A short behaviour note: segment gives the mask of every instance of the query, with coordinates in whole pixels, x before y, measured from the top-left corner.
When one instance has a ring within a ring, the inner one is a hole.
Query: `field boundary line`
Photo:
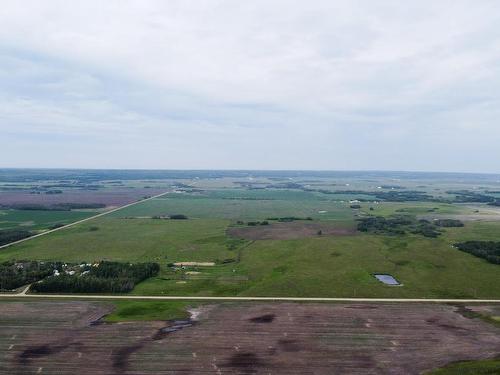
[[[123,209],[160,197],[166,195],[171,191],[167,191],[157,195],[144,199],[127,204],[98,214],[75,222],[70,223],[66,225],[53,229],[44,232],[28,237],[0,246],[0,250],[11,246],[17,244],[39,237],[61,230],[65,229],[72,226],[104,216]]]
[[[26,294],[22,292],[15,294],[4,294],[0,293],[0,298],[42,298],[68,299],[109,300],[118,299],[141,300],[184,300],[193,301],[197,300],[202,301],[250,301],[301,302],[375,302],[420,303],[500,303],[500,299],[462,299],[410,298],[361,298],[309,297],[248,297],[236,296],[232,297],[200,296],[170,296],[124,295],[93,295],[71,294]]]

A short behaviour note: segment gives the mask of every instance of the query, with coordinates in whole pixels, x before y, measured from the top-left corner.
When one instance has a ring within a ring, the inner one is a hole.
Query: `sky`
[[[0,167],[196,169],[402,170],[500,173],[500,2],[483,0],[358,1],[230,0],[107,1],[3,0],[0,9]]]

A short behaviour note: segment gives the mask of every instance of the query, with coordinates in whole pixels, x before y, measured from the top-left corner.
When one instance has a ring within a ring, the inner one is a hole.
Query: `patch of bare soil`
[[[480,320],[467,318],[457,311],[457,307],[448,305],[370,304],[340,304],[246,303],[213,305],[203,311],[196,324],[192,321],[166,322],[96,323],[95,319],[110,311],[110,306],[87,302],[8,302],[0,303],[0,374],[142,374],[287,374],[415,374],[459,360],[491,358],[500,354],[500,330]]]
[[[309,237],[332,236],[344,236],[356,234],[356,230],[352,228],[341,228],[332,223],[324,222],[295,221],[284,223],[274,223],[267,225],[263,225],[243,227],[231,227],[227,229],[227,234],[233,237],[242,238],[249,240],[278,240],[297,239]]]

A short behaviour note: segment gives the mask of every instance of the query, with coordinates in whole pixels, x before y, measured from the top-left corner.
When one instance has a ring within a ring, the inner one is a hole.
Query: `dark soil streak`
[[[297,340],[289,339],[282,339],[278,341],[278,345],[280,349],[286,352],[298,352],[302,350],[301,346],[297,343]]]
[[[116,354],[113,354],[114,359],[113,360],[113,368],[118,370],[122,370],[118,373],[124,372],[128,366],[130,356],[135,352],[144,347],[145,343],[145,340],[143,340],[139,343],[124,347],[116,351]]]
[[[354,305],[350,306],[346,306],[345,308],[348,309],[352,309],[369,310],[373,310],[378,308],[377,306],[369,305]]]
[[[448,330],[455,330],[459,331],[468,332],[469,330],[463,327],[459,327],[455,325],[439,321],[439,318],[435,317],[427,319],[426,318],[426,322]]]
[[[272,323],[276,316],[274,315],[276,314],[266,314],[261,316],[260,316],[249,319],[251,322],[256,323]]]
[[[222,367],[227,367],[231,368],[236,369],[240,372],[247,374],[252,374],[257,373],[259,367],[261,367],[264,365],[262,361],[255,353],[249,352],[243,352],[241,353],[236,353],[231,356],[227,362],[222,365]]]
[[[172,321],[172,324],[165,327],[161,328],[152,336],[152,340],[156,341],[164,339],[167,336],[172,333],[176,332],[185,328],[193,326],[195,322],[191,320],[183,320],[179,321]]]
[[[18,356],[18,362],[23,365],[28,365],[30,362],[32,360],[45,357],[50,355],[59,353],[72,346],[82,347],[82,343],[70,343],[68,344],[46,344],[35,346],[29,347],[21,352]]]

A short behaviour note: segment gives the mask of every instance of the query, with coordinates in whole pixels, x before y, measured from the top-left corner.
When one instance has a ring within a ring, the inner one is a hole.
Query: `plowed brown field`
[[[232,227],[227,230],[228,235],[239,238],[242,238],[250,240],[263,240],[267,239],[278,240],[296,239],[308,237],[317,237],[319,236],[318,232],[321,231],[321,236],[331,236],[354,235],[357,231],[352,228],[343,228],[327,222],[291,222],[289,223],[274,223],[267,225],[263,225],[243,227]]]
[[[463,317],[454,306],[431,304],[309,304],[287,303],[227,303],[210,306],[200,315],[199,321],[190,326],[188,322],[174,323],[182,329],[170,329],[174,322],[137,322],[114,324],[100,323],[97,319],[111,310],[109,305],[86,302],[38,302],[0,302],[0,374],[7,374],[225,374],[414,374],[458,360],[487,358],[500,354],[500,330],[482,321]]]

